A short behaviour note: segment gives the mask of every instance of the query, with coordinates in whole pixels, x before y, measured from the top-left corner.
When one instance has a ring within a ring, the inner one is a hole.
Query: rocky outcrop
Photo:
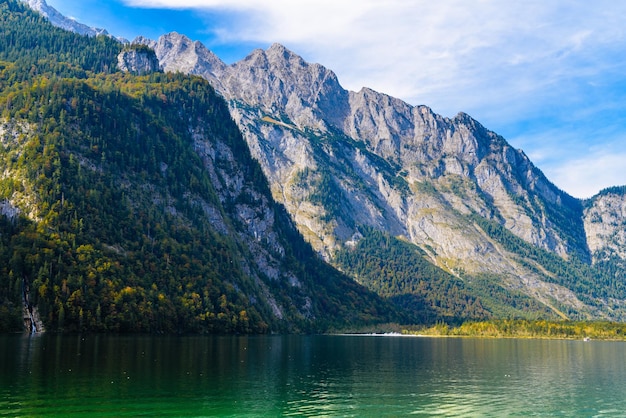
[[[585,230],[589,247],[594,257],[594,263],[614,257],[626,261],[626,187],[617,187],[605,190],[600,193],[588,201],[584,213]]]
[[[4,215],[5,216],[10,220],[15,220],[19,214],[20,213],[20,209],[12,204],[10,201],[6,200],[2,201],[0,201],[0,215]]]
[[[30,293],[27,287],[24,287],[23,292],[23,315],[24,329],[26,333],[32,334],[43,333],[46,331],[43,323],[40,317],[37,307],[32,304],[30,300]]]
[[[125,72],[129,72],[135,75],[143,75],[159,71],[160,69],[160,63],[154,51],[144,46],[132,46],[125,49],[118,55],[118,69]]]

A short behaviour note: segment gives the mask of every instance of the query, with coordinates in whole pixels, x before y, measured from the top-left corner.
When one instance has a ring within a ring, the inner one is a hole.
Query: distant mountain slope
[[[450,120],[435,114],[426,106],[411,106],[402,101],[366,88],[354,93],[342,89],[335,74],[318,64],[309,63],[277,43],[265,51],[257,50],[244,59],[228,67],[202,45],[174,32],[154,41],[139,39],[135,41],[154,48],[165,70],[198,74],[210,81],[229,102],[231,113],[271,183],[273,196],[285,206],[308,241],[329,260],[357,243],[369,228],[400,237],[418,246],[432,263],[468,284],[482,277],[500,305],[490,311],[494,314],[511,303],[507,295],[520,293],[550,308],[554,315],[573,318],[602,318],[625,319],[624,269],[618,267],[613,276],[604,268],[592,267],[582,202],[564,193],[547,180],[522,151],[513,149],[505,140],[463,113]],[[359,272],[344,263],[341,268],[352,273],[357,281],[366,282]],[[444,299],[445,288],[433,289]]]
[[[0,2],[0,89],[0,249],[0,329],[7,330],[20,326],[22,300],[36,307],[48,330],[223,333],[323,331],[332,328],[399,319],[389,304],[323,262],[297,232],[283,207],[273,201],[266,179],[229,114],[226,104],[206,81],[198,77],[155,72],[141,77],[120,73],[115,67],[122,45],[108,37],[88,38],[57,29],[15,0]]]
[[[55,9],[51,7],[43,0],[23,0],[24,3],[28,4],[30,8],[40,13],[50,21],[54,25],[63,29],[81,34],[82,35],[94,36],[103,35],[108,35],[108,32],[104,29],[90,27],[65,16],[60,13]]]

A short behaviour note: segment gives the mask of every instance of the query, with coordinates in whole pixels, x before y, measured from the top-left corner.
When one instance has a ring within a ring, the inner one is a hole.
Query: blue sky
[[[176,31],[202,42],[229,64],[241,59],[255,48],[266,48],[275,42],[281,43],[310,62],[317,62],[334,71],[345,88],[356,91],[365,86],[402,99],[413,105],[425,104],[441,115],[451,117],[460,111],[466,112],[490,129],[505,137],[512,145],[523,150],[552,182],[576,197],[589,197],[606,187],[626,184],[626,12],[626,3],[610,0],[581,1],[575,0],[530,0],[514,2],[491,0],[449,0],[437,2],[422,0],[220,0],[47,0],[48,4],[62,13],[88,25],[107,29],[111,34],[129,39],[142,35],[154,39],[165,33]]]

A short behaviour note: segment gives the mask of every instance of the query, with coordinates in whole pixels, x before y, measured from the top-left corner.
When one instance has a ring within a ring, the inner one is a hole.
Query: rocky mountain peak
[[[273,43],[267,50],[267,55],[282,55],[286,57],[293,56],[300,58],[294,53],[283,45],[279,43]]]
[[[245,58],[230,67],[228,80],[224,87],[226,96],[260,106],[267,112],[274,112],[280,109],[299,127],[312,127],[316,129],[326,130],[328,121],[323,116],[330,112],[336,112],[347,100],[347,92],[341,87],[335,74],[319,64],[310,64],[296,54],[279,44],[274,44],[265,51],[259,49],[254,51]]]
[[[200,42],[194,42],[186,36],[174,32],[161,36],[157,42],[138,37],[134,42],[144,44],[154,48],[164,71],[178,71],[204,76],[225,98],[242,101],[262,107],[268,114],[280,109],[298,126],[324,130],[328,130],[328,121],[339,126],[347,103],[347,92],[341,87],[335,73],[318,64],[310,64],[281,44],[275,43],[266,50],[256,49],[240,61],[228,66]],[[327,114],[334,114],[329,120],[325,120]]]
[[[180,72],[199,75],[208,80],[220,93],[224,94],[224,88],[221,81],[228,67],[224,62],[211,51],[206,48],[201,42],[193,41],[186,36],[176,32],[172,32],[161,36],[157,41],[142,37],[137,37],[132,44],[141,44],[146,45],[155,50],[157,56],[164,71],[173,72]]]
[[[133,44],[144,44],[154,49],[161,64],[166,71],[178,71],[188,73],[194,73],[197,71],[213,73],[212,72],[221,73],[226,66],[215,54],[210,51],[201,43],[197,41],[193,41],[186,36],[176,32],[172,32],[162,36],[156,41],[151,40],[143,37],[139,37],[133,40]]]
[[[274,68],[285,67],[291,69],[291,71],[298,71],[298,69],[306,68],[310,65],[305,62],[303,58],[291,51],[281,44],[277,43],[273,43],[264,53],[268,61]]]
[[[254,51],[247,57],[233,66],[234,72],[255,72],[269,76],[274,79],[280,80],[280,86],[284,92],[298,91],[305,94],[310,99],[314,99],[319,91],[323,90],[336,92],[342,89],[335,74],[319,64],[309,64],[301,57],[280,44],[275,43],[265,51],[259,49]],[[316,100],[309,100],[314,104]]]

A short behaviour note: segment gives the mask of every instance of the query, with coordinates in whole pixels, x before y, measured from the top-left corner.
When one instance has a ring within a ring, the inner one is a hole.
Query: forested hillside
[[[16,0],[0,1],[0,330],[21,330],[24,294],[37,309],[48,329],[67,331],[194,332],[206,333],[233,332],[309,331],[398,319],[389,304],[322,262],[294,228],[284,208],[274,203],[259,164],[252,158],[224,102],[204,79],[178,74],[154,73],[139,77],[117,71],[116,62],[123,45],[108,37],[89,38],[57,29]]]
[[[389,236],[373,229],[367,229],[364,236],[354,248],[346,248],[337,254],[336,261],[339,266],[359,278],[365,286],[413,313],[413,323],[430,324],[440,321],[448,323],[459,323],[466,320],[483,320],[491,318],[547,318],[556,317],[549,309],[521,292],[493,285],[494,279],[477,275],[468,280],[457,277],[433,265],[423,251],[412,243]]]

